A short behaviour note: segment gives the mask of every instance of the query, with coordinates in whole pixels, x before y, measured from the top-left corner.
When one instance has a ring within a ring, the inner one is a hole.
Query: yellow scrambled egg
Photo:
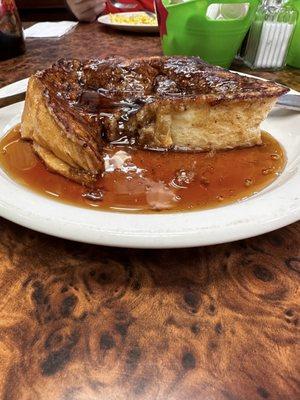
[[[132,15],[128,16],[129,15],[114,14],[110,14],[110,19],[111,23],[121,24],[140,25],[153,25],[153,26],[157,25],[157,21],[155,17],[150,16],[145,13],[141,12],[142,13],[137,13],[136,15]]]

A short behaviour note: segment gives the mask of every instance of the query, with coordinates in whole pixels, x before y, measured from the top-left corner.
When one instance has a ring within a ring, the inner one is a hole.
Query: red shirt
[[[141,11],[145,10],[149,11],[154,12],[154,0],[118,0],[118,2],[123,3],[139,3],[136,7],[128,9],[122,9],[116,8],[111,4],[109,0],[107,0],[105,12],[110,13],[128,12],[135,11]]]

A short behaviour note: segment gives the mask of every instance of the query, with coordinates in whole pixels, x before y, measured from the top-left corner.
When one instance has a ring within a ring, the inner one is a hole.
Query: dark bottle
[[[17,9],[14,0],[0,0],[0,60],[3,60],[15,57],[24,53],[25,51],[25,45],[21,23]]]

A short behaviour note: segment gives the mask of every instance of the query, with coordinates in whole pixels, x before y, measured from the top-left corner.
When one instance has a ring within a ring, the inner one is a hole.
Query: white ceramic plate
[[[26,79],[20,80],[4,87],[0,88],[0,100],[6,97],[12,96],[13,95],[22,93],[26,91],[27,89],[28,82],[29,78],[24,78]]]
[[[102,24],[110,27],[115,29],[128,31],[135,32],[139,32],[152,33],[157,32],[159,31],[158,26],[159,25],[139,24],[120,24],[111,22],[109,14],[98,17],[98,22]],[[114,14],[117,15],[128,16],[130,17],[136,15],[142,15],[145,13],[143,12],[126,12],[124,13]]]
[[[300,219],[300,113],[275,108],[264,123],[262,127],[273,135],[284,146],[288,159],[287,165],[283,173],[276,181],[261,192],[247,200],[223,207],[209,210],[169,214],[132,214],[96,211],[89,209],[80,208],[55,201],[38,195],[15,182],[0,168],[0,215],[5,218],[29,228],[60,237],[90,243],[114,246],[144,248],[168,248],[187,247],[216,244],[250,237],[274,230],[294,222]],[[24,103],[22,102],[0,109],[0,137],[4,136],[9,129],[19,122]]]

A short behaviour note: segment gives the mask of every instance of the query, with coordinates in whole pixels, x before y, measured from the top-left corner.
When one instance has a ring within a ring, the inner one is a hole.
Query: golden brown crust
[[[131,60],[116,58],[83,61],[75,60],[60,60],[50,68],[39,72],[30,79],[22,121],[22,137],[32,139],[41,154],[51,154],[52,165],[66,165],[58,171],[69,178],[73,174],[80,176],[72,179],[86,183],[93,180],[102,168],[102,149],[106,143],[116,141],[125,137],[132,143],[150,148],[160,147],[167,148],[175,148],[180,147],[200,150],[223,149],[260,144],[260,133],[259,126],[278,97],[289,89],[273,83],[239,75],[208,64],[196,57],[151,57]]]
[[[123,135],[134,136],[141,123],[138,114],[142,113],[142,125],[150,123],[154,120],[159,109],[163,107],[168,107],[174,110],[181,110],[191,107],[195,107],[204,102],[214,106],[224,101],[241,100],[253,100],[273,97],[275,99],[289,90],[275,83],[242,76],[204,62],[197,57],[152,57],[130,60],[119,58],[111,58],[100,60],[90,60],[83,62],[76,60],[60,60],[50,68],[35,75],[43,84],[45,88],[44,93],[45,100],[52,114],[63,127],[67,135],[83,142],[95,145],[95,140],[100,147],[104,139],[109,141],[116,140]],[[85,128],[84,132],[74,132],[74,128],[81,123]]]
[[[82,181],[91,181],[93,176],[97,174],[102,167],[102,161],[101,154],[95,145],[93,146],[88,143],[85,146],[81,137],[85,132],[85,128],[79,124],[73,124],[72,134],[68,134],[62,121],[60,116],[67,117],[67,112],[58,114],[54,112],[52,108],[48,106],[44,92],[45,88],[42,82],[36,76],[30,77],[26,98],[25,105],[22,117],[21,132],[22,137],[32,140],[36,147],[44,150],[43,155],[46,150],[62,163],[69,166],[72,171],[82,171],[82,175],[87,174],[87,179],[79,179]],[[69,115],[69,121],[72,119]]]
[[[35,152],[43,161],[48,169],[49,170],[64,176],[69,179],[82,184],[89,186],[98,178],[94,175],[81,168],[72,167],[71,165],[63,161],[47,149],[41,146],[35,142],[33,142],[33,148]]]

